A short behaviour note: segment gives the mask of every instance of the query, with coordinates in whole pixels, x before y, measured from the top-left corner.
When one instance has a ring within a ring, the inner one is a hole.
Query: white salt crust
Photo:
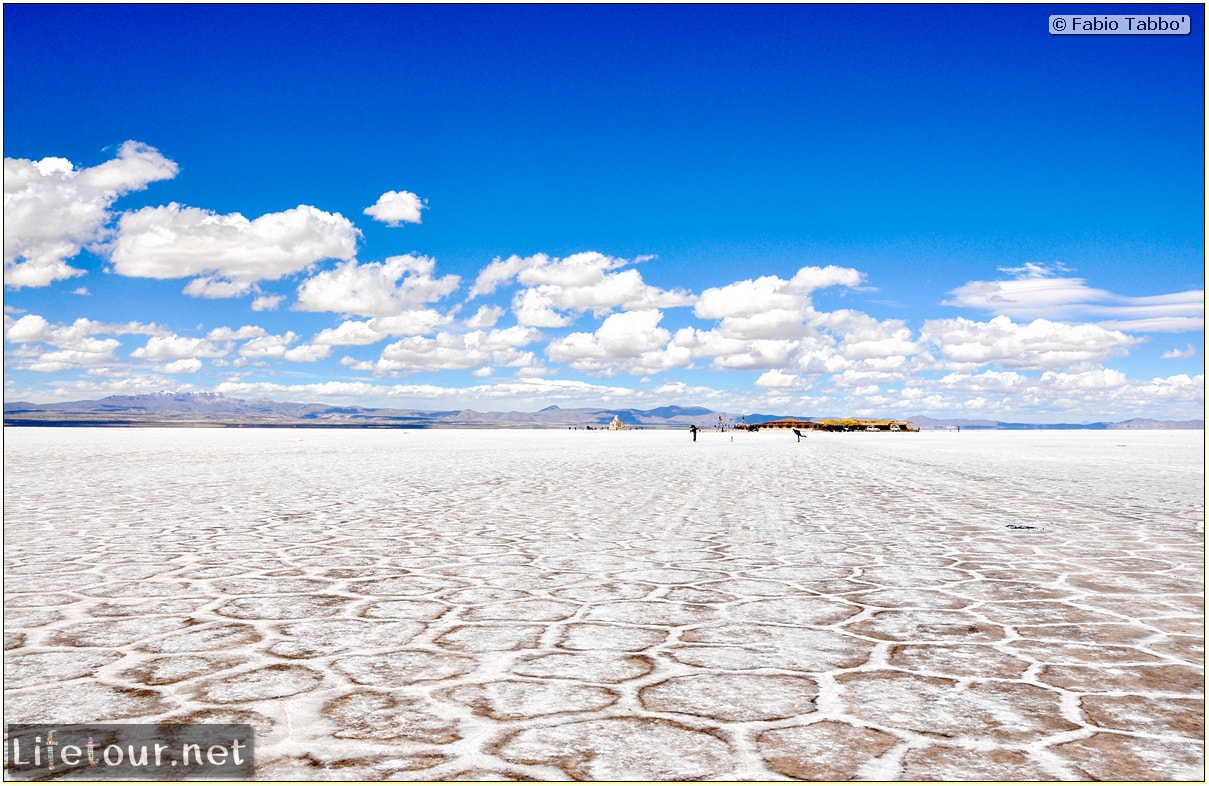
[[[13,722],[250,722],[256,726],[257,777],[266,779],[919,780],[1204,780],[1204,432],[996,432],[793,435],[666,432],[7,428],[5,432],[5,719]]]

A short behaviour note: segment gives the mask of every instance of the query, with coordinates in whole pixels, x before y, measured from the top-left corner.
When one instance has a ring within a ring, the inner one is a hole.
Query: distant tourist
[[[695,425],[690,426],[690,433],[691,431],[693,441],[696,442],[697,438],[698,427]]]
[[[803,434],[797,429],[793,429],[793,432],[796,436],[799,443],[803,437]]]

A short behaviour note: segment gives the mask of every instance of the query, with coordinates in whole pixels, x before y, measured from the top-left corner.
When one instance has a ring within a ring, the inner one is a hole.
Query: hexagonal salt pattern
[[[5,447],[5,711],[11,722],[224,721],[255,725],[258,775],[264,779],[539,780],[1200,780],[1204,778],[1203,456],[1202,433],[1038,432],[813,436],[801,443],[778,434],[607,432],[7,429]]]

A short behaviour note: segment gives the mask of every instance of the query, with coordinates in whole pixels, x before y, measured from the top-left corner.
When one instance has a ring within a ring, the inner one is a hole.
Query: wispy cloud
[[[1177,359],[1185,359],[1193,357],[1197,355],[1197,349],[1191,344],[1187,344],[1184,349],[1173,349],[1163,353],[1160,358],[1166,360]]]
[[[1030,263],[1020,268],[1003,268],[1002,272],[1017,275],[1011,280],[971,281],[951,291],[951,298],[943,301],[943,305],[974,309],[1017,319],[1095,320],[1110,329],[1144,332],[1180,332],[1204,328],[1204,289],[1153,296],[1129,297],[1088,286],[1085,279],[1057,275],[1070,271],[1065,266]]]

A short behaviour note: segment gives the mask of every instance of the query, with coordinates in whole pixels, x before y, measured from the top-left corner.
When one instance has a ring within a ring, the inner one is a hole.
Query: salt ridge
[[[250,722],[256,726],[257,777],[265,779],[605,779],[1204,780],[1203,433],[1021,433],[862,435],[701,434],[694,444],[686,432],[323,432],[200,430],[5,429],[5,701],[7,722]]]

